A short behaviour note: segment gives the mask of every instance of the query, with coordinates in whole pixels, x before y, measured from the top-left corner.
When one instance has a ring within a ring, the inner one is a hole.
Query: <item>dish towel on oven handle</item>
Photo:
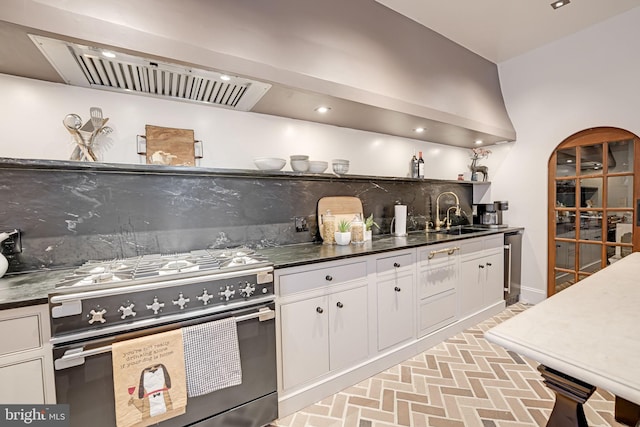
[[[232,317],[224,319],[183,328],[183,338],[187,387],[188,397],[195,397],[210,393],[224,388],[241,384],[242,380],[242,374],[236,320]]]
[[[186,385],[182,329],[153,334],[118,342],[112,343],[112,361],[116,427],[139,427],[150,426],[185,413],[187,402],[187,389]],[[97,409],[96,417],[100,416]]]

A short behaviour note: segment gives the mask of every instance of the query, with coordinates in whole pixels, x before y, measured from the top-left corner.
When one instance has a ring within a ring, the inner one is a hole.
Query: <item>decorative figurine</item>
[[[478,181],[478,177],[477,173],[479,172],[483,174],[483,181],[487,181],[488,175],[488,166],[481,166],[477,164],[478,160],[488,157],[491,152],[490,150],[482,148],[473,148],[472,151],[473,153],[471,157],[472,161],[471,165],[469,167],[472,173],[471,176],[471,181]]]

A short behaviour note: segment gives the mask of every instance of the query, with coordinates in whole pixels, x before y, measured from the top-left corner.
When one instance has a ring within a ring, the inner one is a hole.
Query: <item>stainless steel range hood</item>
[[[213,71],[184,66],[142,57],[37,35],[28,35],[64,80],[71,85],[121,92],[139,94],[207,104],[242,111],[250,111],[271,86],[270,84]]]

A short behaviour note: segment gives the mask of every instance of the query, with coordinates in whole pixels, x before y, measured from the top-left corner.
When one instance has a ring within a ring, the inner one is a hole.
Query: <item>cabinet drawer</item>
[[[498,234],[494,236],[487,237],[483,240],[484,245],[483,249],[487,249],[502,248],[504,245],[504,235],[502,234]]]
[[[453,322],[456,318],[457,301],[455,292],[451,292],[426,300],[420,304],[419,311],[419,325],[420,337]]]
[[[392,271],[398,268],[408,267],[412,265],[412,254],[406,253],[378,259],[376,263],[376,272],[379,274],[387,272]]]
[[[0,341],[2,344],[0,351],[0,355],[6,355],[12,353],[39,348],[42,344],[41,339],[40,320],[40,316],[36,314],[30,314],[19,317],[0,319]]]
[[[461,242],[460,247],[460,254],[463,255],[470,254],[475,252],[479,252],[483,250],[483,238],[477,238],[475,239],[471,239]]]
[[[301,292],[324,286],[333,285],[358,279],[365,279],[367,275],[366,268],[366,261],[343,265],[326,267],[296,273],[284,274],[279,277],[280,297],[294,293]]]
[[[418,253],[418,261],[421,267],[428,267],[435,264],[440,264],[443,262],[447,262],[454,259],[459,254],[460,246],[460,242],[450,242],[452,243],[435,245],[420,249]]]

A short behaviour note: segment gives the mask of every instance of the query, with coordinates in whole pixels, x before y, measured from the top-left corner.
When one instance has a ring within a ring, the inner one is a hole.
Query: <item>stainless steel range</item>
[[[59,283],[49,297],[57,397],[58,403],[70,403],[71,426],[115,426],[111,352],[111,343],[232,317],[236,319],[243,379],[241,384],[188,400],[186,413],[163,422],[161,426],[230,426],[234,425],[261,426],[273,421],[277,416],[273,266],[265,258],[246,248],[219,250],[208,249],[168,255],[146,255],[133,258],[104,261],[89,261]]]

